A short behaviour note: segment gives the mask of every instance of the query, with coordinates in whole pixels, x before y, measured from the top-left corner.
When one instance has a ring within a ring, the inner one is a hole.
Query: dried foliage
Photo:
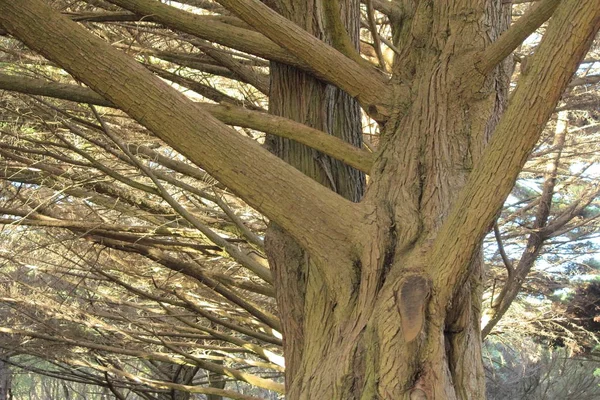
[[[0,38],[0,110],[0,346],[5,360],[20,369],[72,382],[99,385],[119,398],[171,398],[174,391],[243,399],[276,398],[283,390],[282,336],[263,240],[268,221],[204,171],[48,61],[7,35]],[[596,45],[580,67],[527,164],[485,244],[487,284],[483,302],[487,309],[484,331],[494,342],[489,390],[491,399],[593,398],[598,395],[596,381],[581,371],[589,371],[588,364],[570,359],[573,350],[594,354],[599,326],[598,283],[580,284],[575,278],[598,273],[592,262],[598,252],[600,103],[600,51]],[[260,117],[268,107],[269,64],[265,59],[205,39],[153,17],[140,17],[104,1],[56,1],[53,6],[127,54],[194,100],[222,121],[235,126],[239,134],[262,144],[266,134],[278,135],[277,126]],[[391,2],[367,1],[362,10],[362,57],[388,74],[395,51],[388,22],[396,12]],[[213,1],[187,1],[171,4],[214,23],[248,31],[249,27]],[[376,122],[364,116],[365,148],[356,155],[357,165],[369,165],[380,140]],[[513,346],[528,337],[539,343],[567,346],[570,350],[551,353],[541,348],[524,356],[497,342],[509,334]],[[538,42],[533,36],[512,54],[517,62],[513,82],[517,81]],[[515,21],[530,6],[514,1]],[[573,294],[561,303],[560,292]]]

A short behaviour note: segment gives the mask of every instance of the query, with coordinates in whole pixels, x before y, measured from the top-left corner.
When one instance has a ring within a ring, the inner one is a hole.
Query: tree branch
[[[508,276],[508,280],[511,280],[514,273],[514,267],[507,254],[506,254],[501,235],[497,222],[495,222],[493,228],[495,237],[498,247],[498,249],[504,264],[507,270]]]
[[[145,175],[149,177],[154,184],[159,195],[179,214],[214,243],[223,248],[229,255],[243,266],[253,272],[262,279],[269,283],[272,283],[271,271],[265,266],[261,264],[243,252],[236,246],[232,245],[225,239],[209,228],[184,207],[176,201],[160,182],[151,169],[137,159],[129,150],[126,144],[110,130],[104,121],[92,105],[91,107],[94,114],[101,124],[104,132],[130,159]]]
[[[270,84],[268,75],[259,74],[250,67],[242,65],[230,55],[225,54],[216,48],[210,43],[203,43],[199,40],[194,40],[193,44],[220,64],[231,71],[243,81],[253,86],[265,95],[269,95]]]
[[[17,2],[0,0],[0,21],[5,28],[32,48],[54,61],[101,95],[115,104],[179,152],[204,169],[234,192],[250,205],[281,226],[318,260],[337,258],[341,265],[351,265],[356,222],[359,217],[359,206],[345,199],[314,181],[264,149],[250,139],[242,136],[215,119],[183,95],[155,76],[134,60],[53,10],[40,0],[25,0]],[[330,269],[330,279],[340,286],[350,287],[349,277],[340,277],[340,272]]]
[[[274,330],[281,331],[279,320],[276,316],[267,311],[263,310],[251,301],[237,294],[234,290],[224,285],[220,285],[218,281],[214,279],[202,270],[195,264],[177,259],[168,255],[161,250],[137,244],[132,244],[115,240],[90,235],[89,240],[104,246],[127,252],[139,254],[164,266],[169,269],[183,274],[196,279],[208,288],[246,311],[255,318]]]
[[[340,5],[338,0],[329,0],[324,2],[323,7],[328,29],[331,33],[331,36],[333,47],[349,58],[360,64],[367,65],[369,64],[361,57],[355,46],[352,42],[345,28],[340,16]]]
[[[467,266],[513,186],[516,179],[529,154],[535,145],[549,117],[553,111],[561,95],[600,27],[600,10],[596,0],[562,2],[550,24],[538,50],[531,61],[531,72],[522,77],[509,105],[481,159],[474,169],[467,183],[437,238],[431,253],[430,263],[436,271],[433,275],[437,281],[436,287],[455,288],[465,277]],[[438,300],[444,305],[452,296],[451,290]]]
[[[219,0],[218,2],[273,41],[310,66],[312,71],[317,77],[335,85],[359,100],[364,107],[372,114],[381,114],[384,118],[389,112],[386,108],[391,95],[391,91],[384,81],[384,77],[374,68],[367,68],[350,59],[332,47],[326,44],[292,22],[288,20],[257,0]]]
[[[379,33],[377,31],[377,26],[375,20],[374,12],[373,7],[373,0],[366,0],[368,26],[372,36],[374,44],[373,45],[381,68],[384,70],[386,69],[386,65],[384,57],[381,50],[381,42]]]
[[[338,138],[289,119],[228,104],[218,105],[203,103],[195,103],[214,117],[227,124],[258,130],[272,135],[291,139],[322,152],[368,174],[373,162],[373,154],[357,148]],[[0,73],[0,89],[35,95],[47,96],[72,101],[109,107],[118,107],[90,89],[82,86],[52,82],[41,79],[34,79],[9,75]]]
[[[320,151],[353,167],[368,174],[373,164],[373,154],[358,148],[336,137],[329,135],[324,132],[286,118],[233,106],[227,105],[207,105],[203,107],[216,118],[227,124],[250,128],[281,137],[293,140]]]
[[[582,77],[576,78],[575,78],[570,82],[569,87],[573,87],[583,85],[587,85],[594,84],[600,82],[600,75],[590,75]]]
[[[34,79],[22,76],[17,76],[0,73],[0,89],[3,90],[13,91],[26,94],[46,96],[82,103],[86,103],[98,105],[106,107],[116,107],[113,103],[107,100],[92,90],[82,86],[53,82],[43,79]]]
[[[400,2],[387,0],[371,0],[372,2],[373,8],[382,13],[386,15],[392,20],[393,20],[397,23],[402,20],[403,16],[402,9],[400,5]],[[367,0],[361,0],[362,3],[367,3]]]
[[[309,65],[292,56],[286,51],[259,33],[222,22],[218,17],[196,15],[153,0],[106,0],[112,3],[140,15],[151,16],[152,20],[179,31],[187,33],[199,38],[203,39],[274,61],[280,62],[306,69]]]
[[[153,359],[175,364],[186,364],[177,357],[173,357],[159,352],[148,351],[98,344],[85,340],[78,339],[76,340],[70,338],[19,329],[8,328],[0,327],[0,333],[24,336],[54,342],[62,343],[71,346],[80,346],[95,350],[109,352],[137,357],[144,359]],[[195,363],[204,369],[220,374],[224,374],[263,388],[283,393],[283,385],[270,380],[236,370],[231,368],[227,368],[212,362],[197,360]],[[208,388],[201,388],[190,386],[172,384],[170,385],[186,388],[187,391],[202,393],[207,393]],[[254,399],[256,398],[241,395],[236,393],[241,399]],[[218,393],[224,393],[220,390],[213,390]],[[137,380],[142,378],[136,376]],[[146,380],[152,382],[157,381]]]
[[[182,76],[175,73],[169,72],[149,64],[144,64],[146,68],[153,72],[157,75],[167,80],[189,89],[199,94],[209,100],[219,103],[229,103],[237,106],[244,107],[257,111],[261,111],[263,109],[250,102],[244,100],[240,100],[226,94],[221,91],[210,86]]]
[[[507,57],[519,46],[547,20],[551,17],[561,0],[544,0],[530,10],[506,31],[493,43],[482,52],[476,59],[476,68],[484,75],[488,73],[498,64]]]

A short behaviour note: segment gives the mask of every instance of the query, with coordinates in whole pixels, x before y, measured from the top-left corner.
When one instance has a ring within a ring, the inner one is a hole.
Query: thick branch
[[[311,70],[319,77],[337,86],[359,100],[366,109],[373,113],[387,114],[385,107],[390,95],[390,91],[383,78],[375,69],[363,67],[285,18],[257,0],[219,0],[218,2],[236,14],[243,20],[298,58],[311,66]]]
[[[272,135],[294,140],[324,153],[366,173],[369,173],[373,160],[372,154],[368,152],[357,148],[337,138],[289,119],[228,104],[218,105],[203,103],[196,103],[214,117],[227,124],[258,130]],[[0,73],[0,89],[35,95],[48,96],[78,102],[110,107],[116,107],[113,103],[105,99],[92,90],[82,86],[51,82],[41,79],[34,79],[9,75]]]
[[[141,19],[140,17],[134,14],[129,12],[111,11],[102,11],[98,12],[86,12],[82,13],[64,14],[70,17],[73,21],[82,22],[117,22],[140,21]],[[142,20],[146,21],[153,22],[151,19],[145,18]]]
[[[366,151],[359,149],[340,139],[313,128],[286,118],[228,105],[212,105],[206,104],[204,108],[216,118],[227,124],[250,128],[281,137],[294,140],[320,151],[353,167],[368,174],[373,162],[373,155]]]
[[[262,57],[267,59],[284,63],[306,69],[307,65],[291,55],[280,47],[257,32],[245,29],[221,22],[217,17],[209,18],[191,13],[169,6],[158,1],[138,0],[106,0],[112,3],[140,15],[151,16],[153,20],[176,30],[235,49]]]
[[[600,11],[596,0],[562,2],[548,28],[547,32],[531,62],[531,72],[522,77],[509,105],[481,159],[473,171],[454,208],[439,234],[433,248],[430,265],[436,269],[433,275],[438,280],[436,286],[453,288],[462,280],[470,260],[493,222],[494,218],[511,190],[520,171],[571,77],[600,27]],[[439,300],[446,304],[452,294],[450,290],[446,296],[441,296]]]
[[[482,330],[482,337],[485,338],[492,330],[509,308],[519,292],[527,276],[533,267],[548,236],[545,230],[551,210],[559,162],[564,145],[567,128],[567,112],[560,112],[553,145],[557,150],[548,163],[542,192],[536,214],[534,224],[527,240],[527,244],[516,268],[511,271],[501,292],[492,305],[493,316]]]
[[[118,105],[180,152],[203,167],[218,179],[235,191],[250,204],[281,225],[307,247],[316,249],[323,248],[323,243],[330,243],[330,248],[342,250],[348,246],[348,235],[352,229],[354,205],[313,181],[261,148],[255,143],[220,124],[196,106],[188,99],[151,74],[133,60],[54,12],[38,0],[7,4],[4,0],[0,4],[3,24],[32,46],[55,60],[102,95]],[[80,53],[86,54],[87,60],[81,58]]]
[[[478,57],[476,63],[476,68],[483,74],[487,74],[498,64],[513,52],[522,42],[539,28],[547,19],[551,17],[561,0],[544,0],[531,9],[526,15],[522,17],[505,32],[492,44],[483,51]]]
[[[26,94],[47,96],[76,102],[93,104],[108,107],[116,107],[113,103],[105,99],[93,91],[82,86],[64,84],[55,82],[48,81],[44,79],[34,79],[0,73],[0,90],[8,90]]]
[[[594,84],[600,82],[600,75],[588,75],[590,76],[586,76],[574,79],[570,82],[569,87],[573,87],[577,86]]]

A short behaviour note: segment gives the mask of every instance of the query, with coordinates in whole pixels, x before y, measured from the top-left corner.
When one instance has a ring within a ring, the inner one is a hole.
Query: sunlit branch
[[[551,17],[561,0],[545,0],[541,1],[516,22],[493,43],[484,50],[476,59],[476,68],[483,74],[487,74],[504,59],[507,57],[519,46],[547,20]]]
[[[390,91],[385,82],[385,78],[375,69],[368,68],[347,57],[257,0],[219,0],[218,2],[233,12],[257,30],[306,63],[311,66],[311,70],[316,76],[337,86],[359,100],[368,112],[384,114],[389,100]]]
[[[137,159],[129,150],[126,144],[120,138],[113,134],[92,105],[92,110],[101,124],[105,133],[131,160],[144,174],[150,178],[155,185],[159,194],[175,211],[189,222],[214,243],[221,247],[236,260],[242,265],[253,272],[262,279],[269,283],[272,283],[272,277],[269,269],[242,252],[236,247],[227,242],[228,241],[210,229],[177,201],[172,196],[159,181],[151,169]]]
[[[372,153],[357,148],[337,138],[289,119],[251,110],[244,107],[237,107],[231,104],[224,104],[218,105],[203,103],[195,103],[200,107],[208,112],[216,118],[227,124],[253,129],[277,136],[291,139],[316,149],[364,172],[369,174],[373,159]],[[79,102],[109,107],[117,107],[90,89],[80,86],[65,84],[53,83],[43,80],[0,74],[0,88],[25,93],[52,97]],[[168,167],[194,177],[207,176],[201,171],[192,172],[193,168],[175,160],[170,160],[141,145],[138,152],[143,152],[153,158],[158,158],[159,162]]]
[[[432,265],[439,265],[436,271],[440,286],[455,282],[462,277],[474,251],[492,225],[494,219],[513,186],[518,175],[564,90],[600,27],[600,10],[594,0],[577,2],[562,2],[548,27],[547,32],[531,62],[531,72],[522,77],[512,96],[511,101],[481,159],[475,167],[452,212],[437,238],[431,258]],[[469,237],[469,246],[457,239]],[[545,98],[544,102],[537,101],[541,97]],[[566,29],[571,35],[563,35]]]

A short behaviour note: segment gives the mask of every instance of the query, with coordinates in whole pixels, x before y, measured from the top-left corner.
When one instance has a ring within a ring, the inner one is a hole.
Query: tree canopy
[[[447,3],[373,0],[359,1],[155,0],[0,1],[0,217],[2,241],[0,253],[0,383],[8,366],[65,381],[65,394],[82,384],[96,385],[117,398],[184,399],[198,393],[209,399],[310,398],[398,398],[484,398],[480,339],[494,346],[490,357],[513,357],[499,344],[502,338],[564,349],[565,354],[597,355],[599,319],[598,284],[586,280],[598,272],[600,51],[596,35],[600,25],[600,12],[594,1],[452,1]],[[547,353],[547,376],[554,376],[559,353]],[[487,390],[503,384],[506,371],[498,370]],[[594,391],[594,378],[588,379],[580,398]]]

